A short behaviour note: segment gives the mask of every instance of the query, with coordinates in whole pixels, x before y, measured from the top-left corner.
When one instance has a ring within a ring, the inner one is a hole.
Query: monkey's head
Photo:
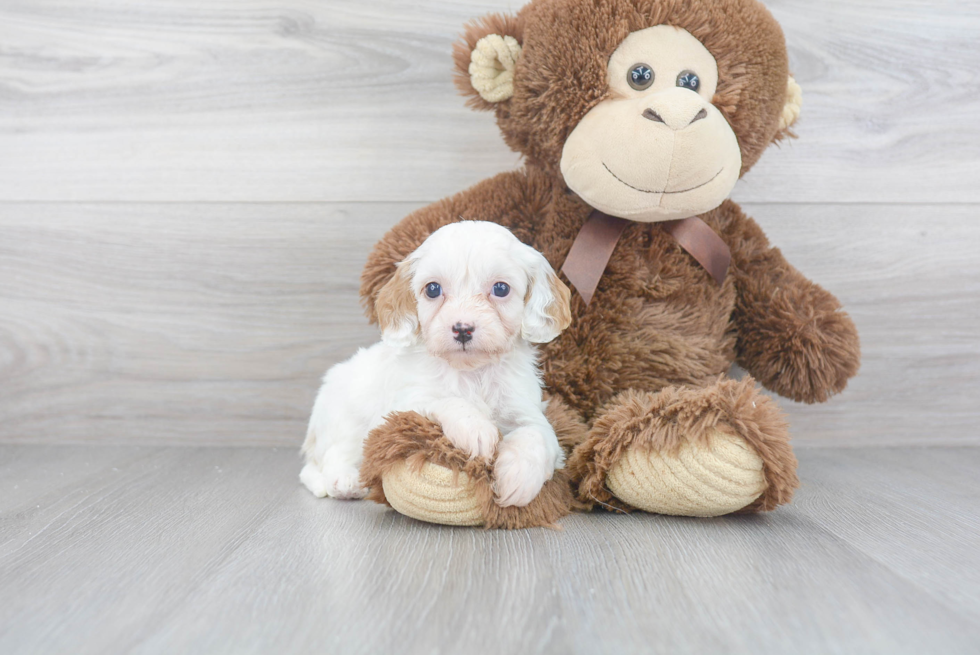
[[[652,222],[694,216],[718,207],[769,144],[787,135],[800,110],[801,91],[790,76],[782,29],[758,0],[533,0],[515,16],[491,15],[470,24],[454,51],[458,86],[476,109],[493,110],[508,146],[524,154],[528,163],[563,177],[566,186],[590,205],[608,214],[637,221]]]

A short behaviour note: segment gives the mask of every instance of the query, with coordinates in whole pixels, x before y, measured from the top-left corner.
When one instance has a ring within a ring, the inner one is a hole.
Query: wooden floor
[[[295,482],[300,460],[293,449],[0,445],[0,652],[7,655],[45,653],[687,653],[977,653],[980,646],[980,447],[804,449],[799,453],[804,486],[794,504],[770,514],[705,520],[643,515],[574,515],[562,521],[562,530],[486,531],[433,526],[413,521],[373,503],[315,499]]]

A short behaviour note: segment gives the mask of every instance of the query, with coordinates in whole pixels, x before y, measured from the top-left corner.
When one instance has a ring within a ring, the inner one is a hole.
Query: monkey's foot
[[[395,510],[407,516],[427,522],[459,526],[479,526],[485,524],[477,492],[467,474],[426,461],[418,470],[412,470],[405,460],[393,464],[381,478],[381,487],[384,498]]]
[[[568,472],[563,469],[556,470],[535,498],[525,506],[502,507],[495,502],[493,490],[493,461],[482,458],[470,458],[446,439],[438,424],[414,412],[392,414],[386,422],[371,432],[365,444],[364,459],[361,469],[361,484],[370,489],[367,498],[390,506],[404,515],[427,522],[458,526],[479,526],[510,529],[553,525],[572,510],[573,500]],[[546,413],[562,443],[580,443],[584,438],[585,426],[559,401],[552,401]]]
[[[763,470],[763,460],[740,439],[719,431],[705,437],[704,442],[685,442],[673,453],[635,448],[627,449],[623,456],[607,473],[606,486],[615,497],[632,506],[645,511],[662,514],[705,517],[723,515],[737,511],[749,505],[761,496],[767,486]]]
[[[620,510],[639,509],[655,513],[690,516],[716,516],[742,511],[766,511],[788,502],[798,484],[795,457],[790,449],[787,427],[775,402],[758,392],[751,378],[741,381],[725,380],[703,389],[669,387],[657,393],[626,392],[617,397],[596,421],[588,439],[573,454],[569,466],[578,485],[577,494],[581,501]]]

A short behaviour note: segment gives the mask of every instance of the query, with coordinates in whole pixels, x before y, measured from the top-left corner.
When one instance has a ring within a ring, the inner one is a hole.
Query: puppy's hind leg
[[[314,438],[314,446],[308,450],[304,448],[306,455],[306,463],[299,475],[300,480],[312,494],[318,498],[329,496],[333,498],[353,499],[362,498],[367,495],[368,490],[361,486],[361,461],[363,457],[364,439],[367,434],[367,430],[360,430],[349,422],[342,421],[339,425],[320,428],[330,432],[317,434]]]
[[[319,465],[312,462],[306,464],[300,474],[300,480],[314,495],[321,498],[327,496],[340,499],[361,499],[367,495],[368,490],[361,486],[359,479],[360,469],[356,466],[346,465],[336,460],[332,460]]]
[[[350,405],[346,396],[346,365],[339,365],[328,373],[317,397],[302,450],[307,462],[300,474],[300,481],[317,497],[330,497],[344,499],[360,499],[367,495],[368,490],[362,487],[359,480],[364,440],[368,432],[367,425],[350,412]]]

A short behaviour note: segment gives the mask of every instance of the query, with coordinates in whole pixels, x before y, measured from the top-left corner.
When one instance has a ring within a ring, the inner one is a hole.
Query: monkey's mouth
[[[602,164],[606,171],[619,182],[628,187],[643,193],[662,195],[668,195],[686,193],[698,189],[711,183],[724,171],[724,166],[713,176],[708,180],[702,183],[688,189],[672,191],[665,190],[648,190],[637,187],[626,182],[612,172],[603,161]]]

